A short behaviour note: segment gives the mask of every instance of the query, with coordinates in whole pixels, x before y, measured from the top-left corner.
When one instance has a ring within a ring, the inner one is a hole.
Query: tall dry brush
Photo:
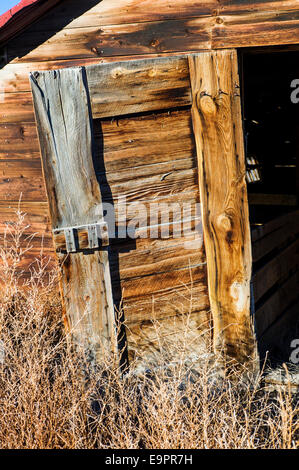
[[[57,291],[57,274],[55,269],[49,270],[49,261],[42,255],[31,265],[31,277],[26,279],[20,268],[25,254],[30,248],[31,238],[26,238],[25,215],[18,211],[18,221],[7,228],[0,253],[1,261],[0,329],[0,448],[18,449],[23,448],[107,448],[111,449],[126,448],[172,449],[195,448],[295,448],[298,444],[298,403],[289,390],[274,394],[265,390],[259,381],[255,382],[255,386],[245,385],[241,378],[232,380],[228,377],[219,381],[215,380],[215,371],[208,355],[203,353],[195,369],[185,360],[181,349],[181,360],[170,364],[167,344],[160,341],[161,348],[154,365],[150,364],[137,374],[132,370],[124,376],[120,375],[119,370],[103,358],[103,364],[96,369],[90,366],[83,353],[73,348],[70,339],[70,334],[64,331],[60,301]]]

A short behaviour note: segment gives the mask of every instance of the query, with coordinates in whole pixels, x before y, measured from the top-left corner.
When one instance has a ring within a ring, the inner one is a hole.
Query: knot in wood
[[[232,223],[230,217],[225,214],[222,214],[217,217],[217,226],[221,229],[225,230],[226,231],[230,231],[232,228]]]
[[[114,79],[116,79],[122,77],[124,74],[124,70],[120,67],[116,67],[118,68],[113,69],[111,74]]]
[[[212,96],[207,94],[206,92],[201,92],[201,93],[197,95],[197,105],[198,107],[204,115],[208,115],[211,116],[216,115],[217,109],[215,102]]]
[[[244,311],[247,305],[249,299],[248,294],[248,288],[246,280],[236,280],[231,284],[230,291],[231,299],[232,297],[236,310],[240,313]]]
[[[153,68],[149,70],[148,75],[149,77],[153,77],[156,76],[157,72],[157,70]]]
[[[150,44],[152,48],[153,47],[156,48],[160,45],[160,41],[157,39],[153,39]]]

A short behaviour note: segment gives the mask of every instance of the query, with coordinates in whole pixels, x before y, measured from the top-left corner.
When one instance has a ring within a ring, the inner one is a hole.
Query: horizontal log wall
[[[111,233],[111,250],[109,254],[114,302],[123,309],[126,320],[130,359],[134,357],[134,345],[136,341],[138,353],[154,351],[160,346],[152,339],[156,332],[152,320],[159,320],[162,335],[176,342],[182,334],[182,328],[187,314],[193,337],[188,339],[193,353],[198,351],[198,340],[203,341],[197,329],[211,326],[207,288],[206,263],[199,212],[195,209],[199,200],[198,175],[191,117],[191,93],[187,57],[166,57],[148,61],[123,62],[119,66],[100,65],[97,71],[91,66],[85,69],[90,96],[95,140],[94,168],[101,190],[103,203],[112,203],[118,216],[119,200],[124,201],[129,220],[136,215],[136,209],[130,205],[136,202],[143,204],[141,212],[138,208],[137,238],[114,239]],[[185,227],[172,217],[167,224],[160,221],[162,208],[156,222],[149,219],[151,202],[155,204],[154,216],[160,204],[176,203],[179,207],[179,216],[190,221],[190,228],[185,233]],[[56,212],[56,203],[68,186],[73,187],[71,175],[61,172],[67,178],[59,191],[49,183],[48,194],[52,211],[52,221],[58,219]],[[180,237],[169,238],[164,232],[182,228],[184,232]],[[182,204],[189,205],[187,213],[181,214]],[[36,80],[44,75],[35,71],[32,76]],[[44,168],[45,179],[49,182],[49,171]],[[153,228],[157,233],[155,238],[149,233]],[[60,221],[62,226],[71,224]],[[53,81],[58,74],[52,73]],[[46,148],[42,139],[41,148]],[[195,225],[199,225],[199,229],[194,231]],[[169,324],[173,325],[170,334]],[[74,218],[72,224],[77,225]],[[60,206],[65,207],[66,201]]]
[[[147,355],[156,348],[154,319],[160,323],[161,335],[166,324],[166,331],[169,336],[169,324],[173,325],[170,337],[180,334],[185,313],[188,313],[194,329],[193,348],[198,348],[194,342],[199,325],[208,327],[210,323],[209,304],[207,286],[206,262],[199,214],[194,212],[194,206],[199,200],[197,176],[196,151],[192,134],[191,110],[183,108],[176,111],[165,110],[157,113],[118,118],[113,120],[107,119],[94,121],[96,148],[95,168],[101,185],[103,203],[114,203],[116,218],[119,214],[118,201],[125,197],[129,218],[136,214],[130,212],[130,204],[136,202],[144,204],[144,208],[141,212],[141,222],[137,227],[137,239],[111,240],[110,264],[114,301],[118,303],[122,298],[122,305],[127,325],[130,359],[134,357],[134,343],[139,354],[146,350]],[[191,212],[185,215],[191,219],[190,229],[177,238],[163,238],[163,230],[173,231],[176,225],[171,213],[169,226],[158,226],[158,238],[150,238],[151,222],[149,218],[151,203],[158,204],[179,203],[192,204]],[[198,232],[194,232],[196,224],[200,224]]]
[[[150,57],[215,48],[255,45],[295,44],[299,42],[299,8],[297,0],[272,1],[208,0],[204,1],[178,0],[161,0],[155,4],[152,0],[135,1],[129,0],[66,0],[5,45],[9,63],[0,70],[0,205],[7,208],[7,200],[14,208],[22,190],[22,200],[31,220],[39,219],[46,237],[46,246],[50,246],[48,235],[48,220],[40,164],[39,150],[34,120],[28,75],[31,70],[56,69],[62,67],[85,65],[96,63]],[[1,211],[1,224],[6,220],[6,214]]]
[[[170,55],[221,48],[299,43],[299,8],[297,0],[272,1],[210,0],[203,1],[180,0],[102,0],[66,0],[4,46],[8,63],[0,69],[0,230],[3,231],[5,223],[14,220],[14,212],[22,192],[21,208],[27,213],[31,225],[26,234],[38,233],[33,243],[33,249],[21,264],[26,273],[31,260],[38,254],[42,237],[45,254],[53,255],[46,199],[41,171],[40,156],[28,76],[31,70],[43,70]],[[193,143],[188,132],[190,125],[188,112],[159,114],[158,118],[147,116],[130,121],[123,117],[117,124],[109,121],[94,122],[99,146],[103,133],[106,145],[104,157],[107,175],[107,201],[117,194],[124,194],[131,200],[149,195],[154,198],[156,193],[162,193],[165,201],[180,198],[187,201],[198,197]],[[186,261],[190,253],[184,252],[185,260],[181,259],[180,249],[185,240],[178,240],[176,246],[165,245],[165,241],[141,239],[138,243],[139,259],[134,259],[134,252],[118,250],[120,274],[127,293],[127,309],[132,311],[132,328],[136,318],[142,317],[145,305],[151,305],[153,284],[150,280],[156,271],[156,293],[162,278],[165,290],[156,295],[160,302],[156,310],[169,308],[168,292],[173,296],[173,303],[181,309],[178,296],[184,297],[182,284],[190,282],[190,272],[186,267]],[[197,286],[194,301],[198,308],[207,308],[207,295],[203,288],[205,272],[199,267],[192,270],[193,282]],[[148,275],[149,282],[140,282],[144,298],[134,299],[132,286],[137,284],[141,272],[137,266]],[[176,273],[177,283],[167,273],[173,263],[185,267]],[[126,177],[128,158],[134,167],[134,186]],[[205,258],[200,250],[194,263],[200,265]],[[137,158],[135,145],[128,140],[139,141]],[[161,152],[158,148],[161,142],[166,150]],[[111,264],[116,275],[119,266]],[[147,152],[149,142],[151,147],[150,160]],[[139,334],[137,325],[132,335]],[[153,140],[151,132],[160,137]],[[171,171],[171,176],[161,178]],[[162,251],[167,259],[161,259]],[[100,166],[97,173],[104,172]],[[124,148],[124,138],[128,142]],[[127,136],[133,133],[133,139]]]

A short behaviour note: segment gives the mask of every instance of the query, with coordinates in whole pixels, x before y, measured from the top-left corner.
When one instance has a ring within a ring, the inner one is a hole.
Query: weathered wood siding
[[[151,320],[158,319],[169,337],[170,316],[177,321],[171,333],[176,336],[183,332],[180,325],[189,313],[188,322],[195,321],[191,329],[194,340],[202,340],[199,329],[212,326],[215,350],[225,348],[229,356],[243,362],[254,357],[254,338],[250,323],[250,298],[251,254],[238,72],[236,50],[222,50],[179,57],[170,57],[122,62],[44,72],[38,71],[31,73],[31,83],[52,225],[55,230],[54,239],[62,274],[62,289],[67,313],[72,323],[79,318],[85,304],[90,306],[87,325],[94,316],[97,320],[91,331],[102,331],[103,299],[85,285],[89,269],[95,285],[101,285],[101,274],[91,267],[97,264],[99,253],[88,249],[87,236],[82,226],[100,221],[107,209],[110,241],[114,244],[110,257],[114,287],[114,302],[121,301],[129,334],[129,345],[132,350],[132,330],[137,327],[139,353],[141,348],[140,338],[156,331]],[[76,249],[67,250],[62,228],[80,225]],[[183,156],[178,145],[186,136],[191,147],[195,136],[197,158],[195,162],[186,158],[186,141]],[[97,146],[92,145],[93,126],[92,117],[96,118]],[[206,293],[207,288],[206,267],[208,272],[209,297],[211,305],[211,323]],[[93,337],[88,329],[78,335]],[[78,311],[76,297],[84,300]],[[150,343],[156,343],[146,337],[146,353]],[[147,239],[146,250],[138,243]],[[204,237],[207,254],[206,262],[203,244]],[[107,123],[109,130],[107,136],[103,131]],[[198,345],[193,344],[193,352],[198,352]],[[161,243],[157,250],[154,242]]]
[[[42,154],[43,170],[47,190],[52,226],[56,233],[65,227],[80,226],[104,222],[101,194],[93,163],[93,131],[88,88],[83,67],[43,73],[38,72],[31,74],[31,83],[35,109],[36,120]],[[71,254],[66,251],[57,253],[61,273],[60,280],[63,299],[64,316],[71,329],[76,342],[80,344],[92,355],[93,359],[99,361],[103,353],[103,348],[116,352],[115,321],[107,246],[102,246],[100,250],[90,250],[88,257],[83,250]],[[104,225],[106,235],[108,227]]]
[[[33,226],[32,231],[42,231],[45,236],[45,248],[48,253],[52,252],[46,201],[41,172],[40,157],[28,76],[30,71],[51,69],[133,58],[171,54],[217,48],[299,43],[299,8],[297,0],[270,1],[220,0],[193,1],[189,0],[162,0],[156,1],[140,0],[66,0],[5,45],[5,54],[9,63],[0,69],[0,208],[0,224],[12,219],[10,211],[15,207],[21,192],[23,205]]]
[[[209,305],[206,274],[206,264],[200,219],[196,213],[185,214],[191,219],[190,229],[178,238],[163,238],[163,226],[158,226],[159,238],[151,238],[147,226],[151,224],[148,218],[150,204],[184,203],[193,206],[200,201],[197,180],[196,152],[192,132],[192,126],[190,109],[182,109],[177,111],[167,111],[149,115],[126,117],[115,120],[96,120],[94,124],[97,144],[103,143],[103,160],[99,159],[98,175],[103,182],[102,186],[103,202],[113,202],[118,217],[118,201],[125,197],[127,208],[130,212],[130,204],[136,202],[143,204],[146,209],[144,220],[138,228],[137,239],[112,241],[111,252],[111,269],[114,297],[115,301],[122,299],[131,352],[134,347],[134,340],[140,351],[143,346],[154,346],[155,328],[151,319],[159,320],[162,331],[165,326],[161,320],[168,317],[166,330],[173,321],[173,335],[181,330],[181,324],[185,321],[182,315],[190,312],[195,335],[200,324],[209,325]],[[195,224],[199,224],[198,234],[194,232]],[[139,238],[138,232],[142,237],[147,229],[147,238]],[[171,222],[169,228],[171,233],[175,227]]]
[[[29,72],[33,70],[46,70],[140,58],[146,58],[224,48],[299,43],[299,8],[297,0],[272,1],[222,0],[193,1],[189,0],[66,0],[5,45],[4,52],[8,63],[0,68],[0,231],[6,221],[14,220],[14,210],[22,193],[22,209],[26,212],[31,225],[27,233],[40,233],[33,243],[34,248],[22,265],[25,271],[39,249],[42,235],[45,254],[53,255],[53,249],[46,198],[41,169],[40,155],[29,81]],[[163,194],[165,201],[177,200],[192,201],[199,200],[196,161],[190,114],[188,109],[168,113],[165,100],[164,111],[155,116],[138,116],[129,120],[124,116],[118,121],[98,120],[94,123],[99,147],[105,142],[103,150],[107,189],[104,199],[113,200],[116,194],[125,194],[130,201],[149,197],[155,199]],[[198,239],[199,247],[195,254],[193,249],[180,251],[186,240],[176,240],[173,246],[166,240],[139,239],[134,247],[113,248],[115,253],[111,266],[114,285],[119,294],[124,287],[127,312],[131,311],[131,324],[132,338],[140,333],[140,324],[136,322],[152,304],[154,294],[156,311],[187,311],[186,294],[191,284],[195,287],[192,311],[208,312],[209,303],[206,286],[205,256]],[[128,161],[134,170],[134,179],[127,178]],[[142,294],[139,299],[134,295],[136,285]],[[198,267],[189,269],[189,258]],[[184,269],[172,271],[175,265]],[[138,140],[138,153],[134,146]],[[188,95],[182,93],[181,100]],[[150,319],[144,319],[150,326]],[[148,340],[151,334],[148,326]]]
[[[206,265],[199,202],[198,173],[191,115],[191,90],[187,57],[168,57],[146,61],[122,62],[113,67],[102,64],[84,69],[90,97],[90,116],[95,118],[93,124],[95,139],[93,158],[96,181],[86,161],[92,162],[90,152],[91,140],[84,123],[89,124],[86,112],[72,110],[77,101],[65,90],[72,89],[70,78],[82,69],[78,68],[52,72],[35,72],[31,74],[45,179],[53,229],[94,223],[97,215],[107,208],[106,203],[113,204],[118,235],[109,230],[111,247],[109,253],[114,301],[118,309],[122,308],[126,321],[130,358],[134,358],[135,342],[138,353],[154,351],[159,345],[155,339],[157,326],[152,320],[158,320],[161,336],[176,342],[183,332],[182,326],[188,321],[190,327],[188,341],[194,354],[202,342],[200,331],[211,326],[207,288]],[[96,293],[88,290],[84,280],[99,253],[78,253],[67,255],[58,253],[62,271],[62,285],[66,308],[72,320],[79,318],[79,313],[71,306],[78,295],[81,300],[79,309],[84,310],[86,296],[91,305],[101,304],[101,298],[96,298]],[[55,237],[55,247],[65,249],[64,238],[59,235]],[[173,202],[179,211],[166,214],[165,208]],[[66,77],[67,82],[58,89],[59,77]],[[133,230],[132,238],[128,232],[121,238],[119,230]],[[100,275],[92,268],[92,278],[96,282]],[[83,237],[80,246],[83,250],[87,243]],[[119,219],[124,208],[127,214],[123,219]],[[87,147],[85,160],[81,149]],[[64,101],[63,92],[67,95],[70,102]],[[85,120],[79,120],[81,113]],[[132,220],[137,215],[139,221]],[[101,198],[97,193],[101,189]]]
[[[251,251],[247,191],[245,179],[245,163],[240,100],[240,90],[236,51],[227,50],[204,53],[189,57],[190,75],[193,98],[192,113],[194,134],[196,141],[205,245],[207,257],[207,263],[209,294],[214,323],[214,338],[215,348],[225,348],[231,357],[238,357],[242,363],[249,357],[255,357],[255,344],[250,321],[250,299]]]

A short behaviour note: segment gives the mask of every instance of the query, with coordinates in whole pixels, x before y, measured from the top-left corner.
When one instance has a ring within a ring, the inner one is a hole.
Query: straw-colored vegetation
[[[30,240],[24,241],[25,228],[23,215],[19,213],[19,221],[10,227],[2,242],[1,257],[1,274],[2,282],[0,304],[0,448],[148,448],[152,449],[215,448],[295,448],[298,443],[298,407],[295,397],[288,391],[272,394],[264,389],[260,380],[246,385],[234,375],[234,379],[215,380],[215,371],[210,363],[209,355],[204,354],[196,371],[183,358],[170,366],[168,359],[167,345],[161,342],[161,351],[155,359],[156,366],[137,375],[132,372],[122,377],[116,368],[104,364],[95,371],[84,359],[84,354],[73,350],[63,325],[55,271],[46,274],[47,261],[41,257],[32,267],[32,277],[22,283],[22,274],[19,269],[24,252],[30,245]]]

